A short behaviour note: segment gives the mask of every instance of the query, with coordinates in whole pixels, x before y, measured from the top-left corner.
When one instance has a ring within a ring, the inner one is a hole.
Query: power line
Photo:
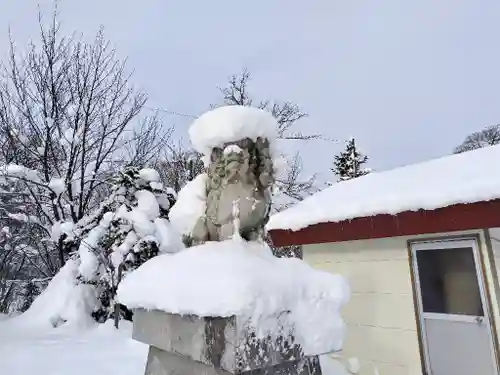
[[[144,105],[142,108],[148,110],[157,112],[161,112],[169,115],[176,116],[184,117],[188,118],[197,119],[199,116],[194,115],[186,113],[174,111],[159,107],[153,107]],[[321,136],[317,138],[316,137],[315,140],[320,140],[332,142],[340,142],[338,141],[340,140],[327,137]],[[310,139],[310,140],[314,140],[314,139]]]
[[[157,107],[143,106],[143,108],[147,110],[165,113],[171,115],[179,116],[184,117],[192,118],[195,119],[199,117],[191,114],[190,114],[174,111],[169,110],[164,108]]]

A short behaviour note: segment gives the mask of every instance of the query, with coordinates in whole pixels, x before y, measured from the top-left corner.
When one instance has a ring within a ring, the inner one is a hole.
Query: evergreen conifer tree
[[[368,157],[360,152],[356,146],[354,138],[350,138],[346,143],[346,149],[334,157],[334,165],[332,169],[333,173],[338,177],[338,181],[343,181],[359,177],[367,174],[372,171],[368,168],[363,167],[368,162]]]

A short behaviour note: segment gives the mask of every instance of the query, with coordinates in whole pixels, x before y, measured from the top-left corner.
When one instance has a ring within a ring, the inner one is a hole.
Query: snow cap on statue
[[[234,105],[217,108],[207,112],[194,121],[189,130],[189,135],[192,143],[195,150],[205,155],[209,155],[214,147],[221,147],[225,144],[238,141],[245,138],[249,138],[255,140],[258,138],[266,138],[272,146],[277,136],[278,123],[271,113],[261,109],[253,107]]]

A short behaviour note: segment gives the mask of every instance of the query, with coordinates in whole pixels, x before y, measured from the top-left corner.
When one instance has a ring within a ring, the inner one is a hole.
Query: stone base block
[[[172,353],[150,346],[148,357],[146,365],[145,375],[230,375],[230,373],[220,369],[195,361],[188,357],[181,355]]]
[[[145,375],[231,375],[231,373],[193,360],[188,357],[177,354],[170,353],[154,347],[150,347],[146,368]],[[309,357],[303,359],[285,362],[274,366],[241,372],[240,375],[321,375],[321,370],[318,357]]]
[[[300,346],[294,342],[294,337],[278,334],[272,338],[257,338],[254,332],[248,328],[247,323],[235,316],[226,318],[214,317],[183,316],[157,311],[135,310],[134,315],[133,338],[154,347],[150,351],[150,358],[147,366],[154,361],[162,363],[158,358],[166,358],[173,355],[184,357],[180,363],[185,360],[195,361],[199,365],[208,366],[206,374],[218,374],[214,368],[233,374],[280,374],[287,369],[283,374],[309,374],[320,375],[321,371],[317,357],[305,357]],[[299,367],[310,367],[309,373],[305,373]],[[184,374],[180,372],[167,372],[164,374]],[[196,366],[194,363],[185,366]]]

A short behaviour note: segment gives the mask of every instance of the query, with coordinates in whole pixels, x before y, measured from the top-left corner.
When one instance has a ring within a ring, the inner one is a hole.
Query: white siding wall
[[[348,326],[348,330],[343,352],[345,356],[358,358],[361,363],[361,375],[376,375],[375,368],[382,375],[407,375],[421,374],[421,366],[415,317],[409,264],[405,237],[384,239],[304,246],[304,259],[317,268],[344,275],[350,284],[352,293],[351,299],[344,311],[344,316]]]
[[[482,231],[465,232],[447,233],[421,236],[401,237],[303,246],[304,259],[316,268],[344,275],[350,284],[352,293],[351,300],[346,307],[343,314],[348,326],[347,335],[343,351],[343,356],[359,358],[361,365],[361,375],[374,375],[377,368],[379,375],[421,375],[421,365],[408,254],[406,241],[427,238],[479,233],[482,245],[481,249],[486,265],[486,279],[494,304],[493,313],[499,330],[499,312],[495,289],[494,276],[489,268],[488,256]],[[495,266],[500,274],[500,242],[492,241],[494,246]],[[491,231],[492,236],[500,240],[500,229]]]

